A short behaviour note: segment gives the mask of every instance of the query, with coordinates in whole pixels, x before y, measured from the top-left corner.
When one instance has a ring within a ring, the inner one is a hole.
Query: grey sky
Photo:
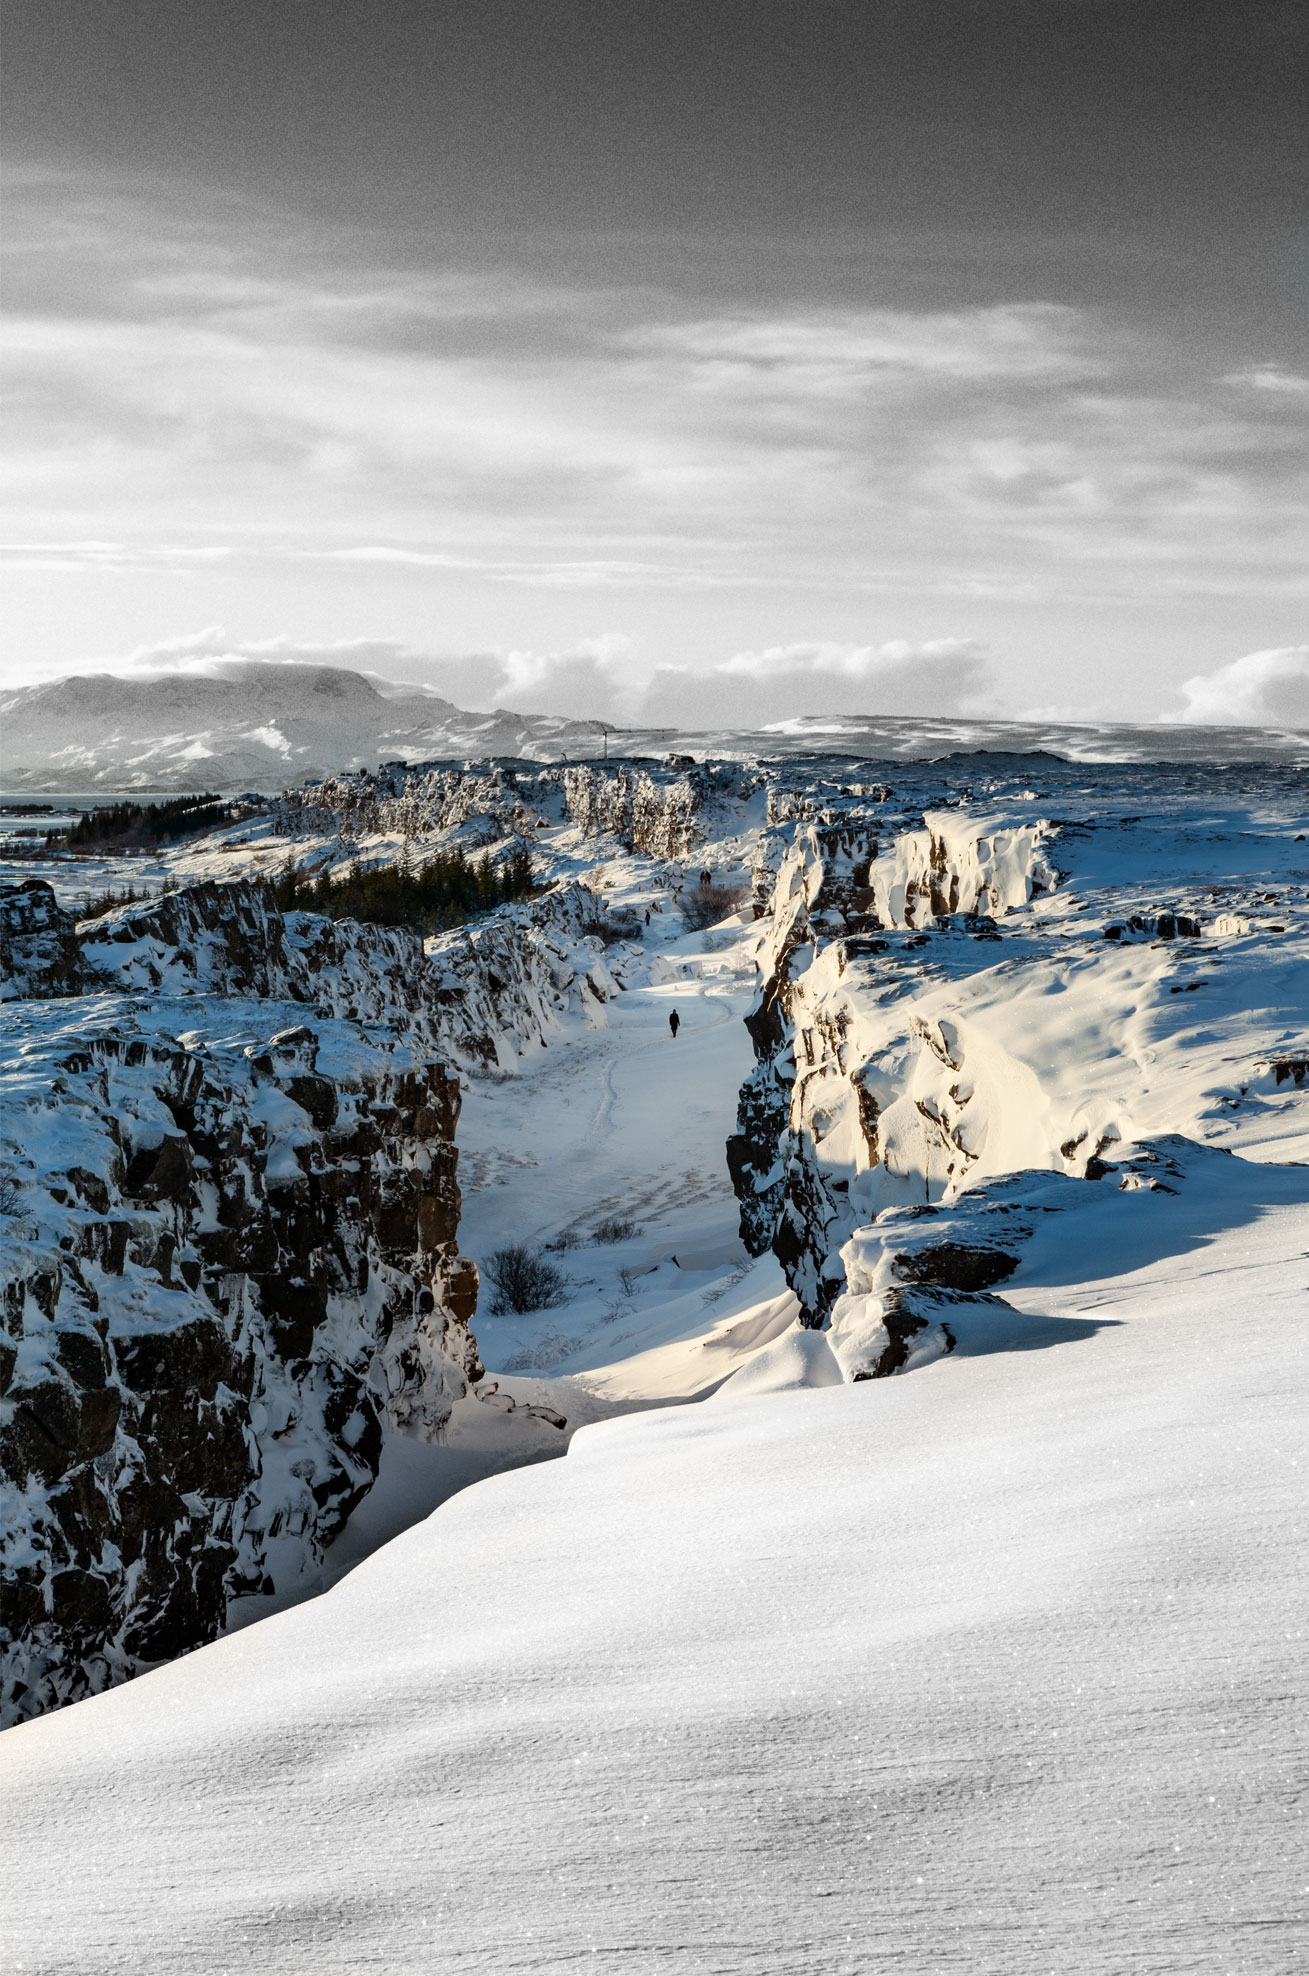
[[[1304,638],[1307,534],[1304,170],[1305,10],[1295,5],[1009,0],[923,4],[506,4],[49,4],[8,0],[9,449],[5,471],[13,677],[72,668],[225,627],[231,644],[372,639],[435,658],[492,652],[536,699],[636,710],[644,680],[670,666],[704,674],[708,693],[877,708],[877,691],[945,693],[960,701],[1149,717],[1168,710],[1183,679]]]

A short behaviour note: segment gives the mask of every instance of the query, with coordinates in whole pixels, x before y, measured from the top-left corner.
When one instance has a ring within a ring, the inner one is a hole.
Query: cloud
[[[1228,384],[1291,397],[1309,397],[1309,378],[1270,366],[1264,366],[1245,372],[1230,374],[1222,380]]]
[[[1167,717],[1185,723],[1212,725],[1254,725],[1309,730],[1309,644],[1253,652],[1205,674],[1196,675],[1181,684],[1186,704],[1182,710]]]
[[[626,635],[614,631],[584,638],[565,650],[522,648],[440,655],[384,638],[306,642],[283,637],[245,642],[217,626],[76,668],[144,680],[174,676],[232,679],[254,666],[338,667],[361,673],[384,695],[425,692],[478,712],[504,706],[520,712],[609,720],[621,726],[760,728],[768,722],[827,713],[905,714],[980,711],[990,686],[990,668],[977,641],[953,637],[922,641],[892,640],[876,647],[815,641],[744,651],[699,668],[650,664]]]
[[[641,326],[624,339],[628,347],[647,356],[681,361],[698,387],[845,398],[897,377],[975,380],[1095,375],[1100,363],[1079,346],[1080,318],[1074,309],[1034,302],[949,312],[860,309],[741,314],[713,319]]]
[[[991,687],[990,669],[977,642],[957,637],[917,642],[896,639],[876,647],[817,641],[740,652],[701,671],[661,666],[654,674],[641,699],[643,718],[653,725],[702,724],[756,727],[797,716],[831,713],[908,714],[976,711]]]
[[[394,239],[380,243],[237,199],[95,183],[71,172],[12,187],[9,371],[15,387],[4,466],[29,570],[48,569],[52,590],[76,569],[165,570],[176,595],[226,561],[233,596],[247,568],[304,564],[306,585],[336,583],[351,565],[437,592],[468,577],[538,591],[756,588],[947,597],[969,583],[996,597],[1044,594],[1258,594],[1301,578],[1297,539],[1307,503],[1302,449],[1271,414],[1306,382],[1269,364],[1230,373],[1252,387],[1234,395],[1213,382],[1231,363],[1178,349],[1091,311],[1023,297],[971,306],[723,305],[711,264],[690,261],[682,293],[631,280],[538,276]]]
[[[926,667],[953,666],[965,675],[980,666],[982,647],[972,639],[949,638],[919,643],[903,640],[890,641],[876,648],[828,642],[794,644],[738,653],[717,668],[722,675],[741,675],[758,681],[801,674],[807,677],[825,675],[877,689]]]

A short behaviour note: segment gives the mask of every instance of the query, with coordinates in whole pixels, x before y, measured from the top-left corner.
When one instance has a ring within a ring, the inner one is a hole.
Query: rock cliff
[[[0,890],[6,981],[0,1203],[5,1212],[4,1330],[0,1337],[0,1556],[7,1585],[3,1715],[16,1720],[101,1688],[216,1635],[231,1600],[319,1557],[376,1478],[383,1425],[437,1435],[478,1366],[472,1332],[477,1270],[458,1255],[457,1067],[510,1069],[571,1013],[602,1024],[627,958],[587,930],[604,912],[587,888],[572,886],[439,938],[279,911],[267,884],[245,881],[186,887],[76,927],[43,884]]]
[[[1056,823],[956,809],[925,814],[924,827],[880,844],[866,821],[799,822],[779,867],[756,949],[759,987],[747,1021],[758,1061],[741,1089],[736,1132],[726,1147],[748,1249],[776,1253],[812,1327],[851,1323],[852,1266],[879,1313],[850,1362],[861,1376],[902,1369],[904,1340],[924,1326],[944,1349],[943,1312],[951,1297],[989,1295],[988,1258],[965,1256],[973,1241],[937,1230],[938,1248],[925,1270],[871,1276],[858,1258],[887,1217],[947,1213],[1005,1175],[1034,1170],[1080,1180],[1104,1174],[1128,1148],[1167,1133],[1221,1134],[1232,1116],[1276,1109],[1269,1066],[1295,1004],[1294,983],[1225,917],[1205,924],[1197,906],[1162,910],[1139,902],[1144,886],[1109,894],[1136,908],[1106,927],[1083,918],[1084,906],[1062,896],[1070,856]],[[1189,1014],[1221,966],[1232,1028]],[[1192,952],[1197,942],[1223,943],[1223,960],[1200,967]],[[1248,966],[1264,984],[1243,994],[1240,971]]]
[[[427,941],[409,931],[299,913],[281,914],[267,882],[246,879],[189,885],[76,926],[47,884],[0,888],[0,1001],[30,994],[83,993],[93,988],[144,992],[157,999],[201,994],[267,998],[301,1003],[323,1015],[368,1022],[404,1023],[426,1048],[464,1068],[509,1067],[572,1011],[603,1025],[605,1003],[621,990],[625,956],[587,929],[605,921],[605,903],[585,886],[572,884]]]
[[[72,915],[60,907],[50,885],[38,879],[0,888],[0,1002],[31,997],[59,997],[83,993],[95,977],[82,956]]]
[[[280,1564],[316,1561],[376,1478],[384,1424],[437,1433],[478,1368],[472,1331],[477,1271],[457,1254],[456,1079],[398,1039],[330,1019],[277,1028],[266,1004],[202,998],[183,1005],[189,1027],[180,1037],[161,1032],[158,1010],[120,995],[95,995],[80,1006],[29,1007],[4,1073],[5,1202],[4,1329],[0,1336],[0,1463],[4,1501],[0,1555],[6,1586],[3,1719],[17,1720],[93,1692],[217,1635],[233,1596],[270,1588]],[[252,1030],[257,1041],[230,1042],[232,1028]]]
[[[351,841],[373,834],[421,840],[470,824],[484,824],[488,842],[516,834],[529,834],[560,808],[558,772],[508,764],[483,764],[463,768],[442,764],[388,764],[372,774],[335,777],[285,793],[276,806],[276,824],[282,833],[292,837],[311,832],[336,832]]]

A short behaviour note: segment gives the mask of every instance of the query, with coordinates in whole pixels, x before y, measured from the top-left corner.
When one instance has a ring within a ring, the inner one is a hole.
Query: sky
[[[194,652],[389,653],[392,670],[469,704],[688,722],[841,711],[1309,721],[1309,231],[1305,223],[1309,10],[1288,0],[738,0],[213,0],[6,0],[6,683],[97,669],[149,669]],[[688,704],[659,703],[670,668]]]

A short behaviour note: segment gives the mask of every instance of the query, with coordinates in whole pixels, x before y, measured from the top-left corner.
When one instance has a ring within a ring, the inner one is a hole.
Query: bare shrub
[[[592,1232],[592,1241],[597,1244],[606,1245],[614,1245],[639,1236],[642,1231],[641,1225],[630,1219],[617,1216],[610,1216],[598,1223]]]
[[[19,1210],[22,1199],[22,1190],[11,1171],[0,1169],[0,1215],[15,1215]]]
[[[492,1284],[494,1292],[490,1307],[492,1314],[525,1313],[561,1306],[568,1301],[567,1281],[562,1272],[539,1252],[522,1245],[509,1245],[494,1252],[488,1260],[485,1274]]]
[[[679,901],[680,914],[689,930],[700,931],[715,925],[737,910],[745,897],[744,891],[738,888],[710,886],[684,890]]]
[[[571,1252],[581,1246],[580,1238],[573,1230],[564,1230],[544,1245],[546,1254]]]
[[[643,929],[642,923],[635,914],[625,909],[619,909],[611,915],[603,917],[594,916],[583,922],[582,929],[584,934],[598,937],[608,947],[622,942],[639,940]]]

